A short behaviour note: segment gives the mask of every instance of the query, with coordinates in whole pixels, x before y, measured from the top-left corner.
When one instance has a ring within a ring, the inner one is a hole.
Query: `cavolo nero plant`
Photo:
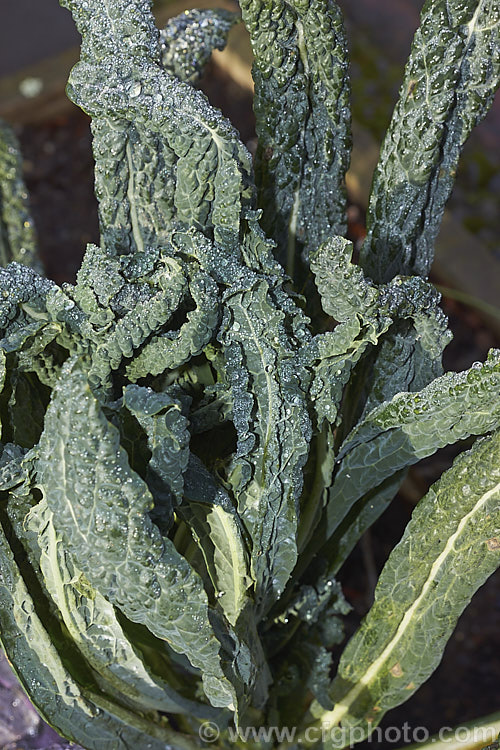
[[[296,743],[343,747],[338,731],[357,727],[357,739],[368,735],[386,711],[408,699],[436,668],[455,623],[474,592],[500,564],[500,351],[463,373],[442,374],[441,357],[450,337],[436,290],[427,280],[436,236],[464,141],[490,105],[499,77],[499,9],[496,0],[428,0],[373,181],[365,241],[357,264],[347,239],[344,176],[349,164],[350,128],[347,44],[339,9],[333,0],[241,0],[241,14],[253,41],[258,145],[254,163],[235,130],[195,86],[213,48],[221,48],[238,16],[223,10],[188,11],[157,32],[148,0],[64,0],[82,36],[81,60],[71,72],[68,96],[92,117],[96,188],[100,215],[101,246],[89,245],[75,283],[58,286],[39,272],[17,150],[6,130],[1,148],[0,327],[2,453],[0,461],[0,626],[3,648],[31,699],[51,725],[89,750],[119,750],[123,748],[195,750],[207,720],[221,730],[215,748],[232,745],[235,728],[297,726]],[[336,575],[358,540],[390,503],[411,464],[467,437],[471,445],[423,498],[381,573],[373,606],[342,654],[336,675],[331,657],[343,639],[342,617],[349,611]]]

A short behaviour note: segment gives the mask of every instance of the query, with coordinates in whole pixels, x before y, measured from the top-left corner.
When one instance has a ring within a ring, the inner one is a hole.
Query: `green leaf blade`
[[[124,406],[137,420],[146,434],[151,456],[146,473],[146,481],[155,501],[155,512],[165,524],[170,520],[175,506],[181,502],[184,488],[184,476],[189,460],[189,441],[188,420],[181,412],[181,404],[166,393],[155,393],[152,389],[131,385],[124,389]]]
[[[340,11],[336,3],[323,0],[305,3],[298,0],[273,2],[243,0],[240,4],[244,21],[250,33],[255,59],[253,71],[255,82],[255,108],[259,142],[256,160],[256,178],[259,191],[259,205],[263,210],[262,228],[277,242],[277,257],[292,277],[302,249],[305,257],[331,234],[343,234],[346,228],[346,203],[344,176],[349,164],[350,133],[349,86],[347,72],[347,45]]]
[[[197,82],[202,74],[205,66],[209,60],[214,49],[221,50],[225,47],[230,30],[239,19],[237,14],[220,8],[212,9],[190,9],[169,20],[166,26],[160,33],[161,56],[163,68],[183,81],[188,81],[193,84]]]
[[[187,313],[187,318],[177,331],[170,331],[166,333],[153,335],[144,345],[133,360],[127,367],[127,375],[130,380],[135,381],[150,374],[157,375],[168,369],[175,369],[202,352],[213,336],[220,320],[219,303],[219,296],[217,286],[211,277],[205,272],[199,269],[196,273],[191,274],[189,287],[191,295],[196,305],[195,309]]]
[[[107,421],[89,388],[84,374],[69,363],[65,368],[65,376],[58,385],[47,413],[38,462],[38,481],[54,517],[57,528],[75,562],[96,589],[117,606],[133,621],[145,624],[157,637],[165,639],[174,650],[185,655],[204,675],[207,696],[214,705],[235,707],[234,689],[223,673],[219,661],[220,643],[216,640],[208,619],[207,598],[201,581],[170,540],[162,537],[147,515],[152,506],[152,498],[144,482],[130,469],[125,451],[119,445],[119,431]]]
[[[102,689],[119,700],[125,696],[139,710],[154,710],[172,713],[184,713],[213,718],[213,709],[186,700],[166,683],[154,675],[142,661],[138,652],[129,641],[120,624],[113,606],[94,588],[74,564],[54,526],[53,515],[44,500],[30,510],[28,521],[31,532],[36,532],[40,551],[40,568],[48,592],[55,603],[73,641],[87,662],[99,675],[97,681]]]
[[[355,502],[371,489],[378,486],[393,474],[434,453],[437,449],[472,435],[480,435],[497,428],[500,422],[500,405],[497,398],[500,388],[500,351],[492,350],[485,364],[459,374],[449,373],[437,379],[418,393],[402,393],[370,412],[345,441],[338,455],[339,469],[330,492],[326,512],[328,537],[334,532]]]
[[[0,265],[5,266],[13,260],[34,267],[39,273],[43,268],[38,255],[34,225],[30,214],[26,187],[24,183],[22,171],[22,159],[18,143],[14,134],[7,124],[0,120]]]
[[[252,575],[256,583],[257,601],[263,612],[280,596],[297,560],[297,523],[298,503],[303,481],[302,472],[307,456],[311,428],[300,380],[303,371],[294,358],[291,339],[285,326],[287,316],[276,304],[270,292],[268,280],[247,273],[227,294],[226,313],[219,337],[223,345],[228,375],[231,379],[234,404],[233,419],[238,435],[238,446],[231,465],[229,478],[238,503],[238,512],[252,539]]]
[[[161,65],[159,35],[148,3],[91,0],[84,10],[73,0],[66,0],[83,38],[81,62],[73,68],[68,86],[69,97],[93,118],[96,171],[96,191],[100,204],[100,219],[103,244],[116,253],[143,252],[149,245],[160,247],[166,244],[173,225],[197,228],[216,241],[238,245],[241,209],[254,206],[251,157],[232,126],[208,101],[202,93],[167,72]],[[107,39],[103,41],[103,28],[109,29]]]
[[[196,492],[197,500],[190,498],[192,480],[187,476],[186,501],[179,511],[183,518],[193,531],[206,563],[207,569],[213,584],[216,598],[231,625],[235,626],[245,605],[250,603],[248,589],[254,584],[250,575],[249,556],[242,535],[241,522],[232,507],[231,502],[224,491],[214,483],[212,498],[210,491],[204,497]],[[190,474],[196,473],[200,479],[209,473],[192,461],[190,468]]]
[[[368,736],[371,727],[380,720],[387,710],[405,701],[433,672],[440,660],[447,641],[460,615],[474,593],[500,565],[500,432],[478,441],[471,450],[460,455],[453,465],[419,503],[401,541],[393,551],[381,574],[372,609],[344,652],[337,677],[330,692],[336,708],[322,716],[323,726],[337,726],[341,721],[343,727],[362,726]]]
[[[473,127],[483,119],[491,104],[500,79],[500,19],[496,0],[433,0],[424,6],[420,27],[416,32],[399,99],[381,151],[381,155],[375,174],[367,220],[368,232],[361,253],[361,262],[369,276],[378,282],[389,280],[398,274],[416,274],[427,276],[433,259],[434,245],[446,202],[451,192],[461,150]]]
[[[39,616],[40,601],[36,606],[18,567],[2,524],[0,527],[0,640],[18,677],[41,715],[65,737],[81,744],[89,750],[126,750],[132,746],[153,750],[164,750],[166,743],[180,750],[194,750],[194,745],[183,737],[174,733],[168,726],[156,724],[106,699],[79,674],[77,678],[68,670],[68,658],[73,669],[80,658],[73,644],[62,644],[60,635],[52,631]]]

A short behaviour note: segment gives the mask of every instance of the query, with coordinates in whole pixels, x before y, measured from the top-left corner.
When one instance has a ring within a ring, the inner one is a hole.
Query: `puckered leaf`
[[[57,287],[53,282],[42,278],[32,269],[13,261],[6,269],[0,268],[0,288],[2,295],[2,303],[0,309],[0,330],[4,331],[11,321],[19,314],[21,304],[32,318],[46,320],[46,297],[49,291]]]
[[[202,352],[212,338],[220,319],[218,299],[218,289],[212,278],[206,273],[198,269],[190,274],[189,290],[196,305],[195,309],[187,313],[187,319],[178,330],[159,334],[152,336],[133,360],[126,368],[127,376],[130,380],[135,381],[150,374],[157,375],[168,369],[175,369]]]
[[[195,226],[218,241],[236,244],[238,240],[241,208],[253,204],[253,191],[250,185],[252,169],[251,158],[229,122],[211,107],[203,94],[170,74],[161,67],[159,36],[147,3],[136,0],[115,0],[105,3],[95,0],[83,5],[75,0],[65,0],[64,4],[72,11],[83,39],[82,60],[72,71],[68,89],[72,99],[93,117],[96,188],[100,206],[101,229],[104,245],[116,252],[142,251],[149,245],[160,247],[165,244],[169,228],[174,220],[188,227]],[[103,27],[108,31],[107,40],[103,42]]]
[[[308,543],[321,519],[323,508],[332,496],[334,465],[342,438],[362,415],[364,399],[364,412],[368,413],[376,404],[392,398],[395,391],[422,389],[433,377],[441,374],[441,354],[443,346],[449,339],[445,317],[438,306],[439,296],[431,285],[416,277],[411,278],[397,277],[388,284],[377,286],[364,276],[362,269],[351,262],[352,244],[341,237],[334,237],[322,245],[311,257],[311,264],[325,312],[341,322],[333,330],[316,336],[301,351],[301,360],[311,371],[310,398],[314,407],[318,428],[323,431],[312,446],[311,455],[315,462],[313,473],[304,496],[299,533],[301,549]],[[370,497],[360,500],[351,513],[340,504],[338,512],[345,512],[347,517],[342,527],[345,538],[338,533],[330,543],[329,558],[335,557],[335,572],[365,528],[378,517],[396,491],[398,485],[384,485],[376,495],[380,502],[374,502],[371,477],[366,489]],[[308,554],[299,562],[297,573],[302,572],[309,558]],[[368,382],[365,386],[368,396],[363,391],[363,375]],[[336,427],[335,435],[325,421]],[[401,343],[401,348],[393,347],[395,341]],[[385,356],[375,356],[382,350]],[[357,519],[357,511],[364,517]]]
[[[0,491],[6,491],[17,485],[21,484],[27,479],[28,467],[24,461],[27,451],[19,446],[11,443],[7,443],[1,447],[0,464]]]
[[[0,265],[4,266],[13,261],[17,261],[41,271],[41,263],[37,253],[35,232],[33,222],[29,212],[28,197],[22,174],[22,160],[17,140],[14,134],[7,124],[0,120]]]
[[[363,267],[376,282],[388,281],[397,274],[428,274],[433,257],[435,239],[439,229],[445,204],[452,190],[460,152],[472,129],[487,113],[500,79],[500,20],[496,0],[431,0],[425,4],[420,27],[416,33],[397,105],[382,147],[380,160],[375,173],[367,220],[368,233],[361,254]]]
[[[184,488],[184,476],[189,460],[189,440],[188,421],[182,413],[180,403],[165,393],[156,393],[148,388],[131,385],[124,389],[123,404],[135,417],[147,435],[147,441],[151,454],[146,471],[146,482],[154,498],[155,506],[152,512],[153,521],[157,516],[161,522],[162,530],[167,529],[172,521],[174,507],[181,502]]]
[[[320,425],[324,418],[334,424],[344,390],[354,368],[363,356],[365,360],[360,367],[366,371],[368,396],[365,405],[365,412],[401,391],[422,389],[434,378],[442,374],[441,363],[442,350],[450,338],[447,328],[447,320],[438,305],[441,297],[431,285],[416,277],[396,277],[391,283],[377,286],[364,276],[362,269],[351,262],[352,243],[340,237],[334,237],[325,243],[311,257],[311,265],[325,312],[341,323],[332,331],[315,337],[302,354],[312,359],[313,377],[310,393],[314,403]],[[369,354],[375,344],[379,344],[373,357]]]
[[[298,503],[302,487],[302,469],[307,457],[310,424],[299,379],[302,370],[295,359],[285,326],[286,312],[276,307],[270,294],[268,282],[249,272],[233,282],[225,297],[225,317],[219,337],[223,345],[228,375],[231,380],[234,404],[233,419],[238,435],[237,449],[230,468],[229,479],[238,502],[238,512],[252,539],[252,576],[256,582],[257,600],[264,611],[281,594],[297,559],[296,538]]]
[[[238,15],[221,8],[212,9],[190,9],[169,20],[165,28],[160,32],[161,60],[163,67],[170,73],[176,76],[181,80],[193,83],[198,81],[214,49],[222,50],[225,46],[229,32],[238,19]]]
[[[174,650],[187,656],[191,663],[202,671],[207,698],[216,706],[236,708],[235,690],[222,671],[219,658],[220,644],[215,637],[208,619],[207,598],[200,579],[169,539],[162,537],[147,515],[153,504],[147,485],[130,468],[125,451],[119,446],[119,431],[106,420],[97,401],[91,393],[85,375],[70,362],[65,367],[64,376],[56,388],[46,416],[37,468],[39,485],[54,516],[54,523],[75,563],[99,592],[123,611],[130,620],[145,624],[157,637],[165,639]]]
[[[74,304],[52,281],[42,278],[31,268],[12,262],[6,269],[0,269],[0,280],[1,300],[0,311],[1,349],[7,354],[16,354],[17,370],[29,373],[35,372],[39,381],[45,385],[52,387],[59,377],[61,363],[64,356],[61,350],[54,349],[51,344],[60,338],[63,346],[82,350],[82,342],[75,338],[71,338],[71,333],[81,330],[84,317]],[[69,327],[66,335],[63,322]]]
[[[339,468],[330,492],[326,513],[326,534],[331,535],[356,501],[371,489],[377,487],[394,473],[413,464],[444,446],[472,435],[481,435],[497,427],[500,422],[500,404],[497,397],[500,389],[500,352],[493,349],[485,363],[462,373],[450,373],[442,376],[418,393],[402,393],[370,412],[351,433],[342,446],[338,456]]]
[[[434,298],[434,304],[415,310],[413,315],[402,317],[381,337],[376,351],[369,352],[361,367],[360,377],[364,383],[363,416],[382,403],[391,399],[398,393],[405,391],[417,392],[443,374],[442,359],[443,351],[452,339],[452,335],[448,328],[448,321],[438,304],[440,297],[430,292],[428,300]],[[418,282],[417,277],[412,277],[413,282]]]
[[[340,11],[336,3],[325,0],[278,2],[267,0],[240,0],[244,21],[250,33],[255,59],[253,70],[255,85],[254,105],[257,119],[258,149],[256,160],[256,178],[259,191],[259,204],[263,210],[263,228],[277,243],[278,258],[290,275],[294,276],[294,266],[302,249],[306,256],[331,234],[342,234],[346,228],[344,176],[349,162],[350,132],[349,87],[347,72],[347,45]]]
[[[364,277],[362,270],[351,262],[353,244],[341,237],[332,237],[311,255],[311,264],[324,311],[340,323],[335,330],[316,336],[302,352],[302,356],[312,371],[310,394],[317,415],[318,427],[322,427],[323,419],[335,425],[343,392],[353,368],[371,344],[376,344],[379,338],[389,327],[392,321],[390,304],[383,304],[380,290]]]
[[[140,130],[120,111],[114,118],[110,107],[92,120],[93,149],[95,164],[96,196],[99,203],[99,215],[102,244],[111,251],[120,253],[143,252],[149,245],[158,246],[165,244],[169,225],[174,217],[175,170],[176,164],[175,155],[169,145],[144,128]],[[130,83],[130,89],[141,85]]]
[[[167,744],[179,750],[194,750],[194,744],[162,723],[154,723],[103,696],[92,682],[89,673],[81,668],[81,658],[76,649],[64,641],[56,623],[49,619],[46,625],[39,613],[42,602],[35,602],[20,571],[8,542],[3,526],[0,526],[0,640],[17,675],[43,717],[66,737],[83,743],[88,750],[126,750],[132,746],[153,750],[163,750]]]
[[[330,713],[321,713],[323,726],[362,727],[366,736],[387,710],[407,700],[437,667],[446,644],[461,613],[475,592],[500,564],[500,432],[478,441],[471,450],[461,455],[419,503],[401,541],[392,552],[382,572],[376,591],[374,605],[342,655],[339,672],[329,692],[336,706]]]
[[[362,534],[379,516],[395,494],[407,468],[440,448],[472,435],[481,435],[497,428],[500,423],[500,408],[498,404],[498,394],[500,387],[500,352],[492,349],[486,363],[459,374],[450,373],[439,378],[418,393],[399,393],[391,400],[374,409],[364,418],[343,443],[336,457],[338,468],[331,485],[325,491],[325,507],[317,523],[314,538],[301,556],[299,563],[301,571],[316,554],[328,560],[330,573],[336,572]]]
[[[108,250],[89,245],[78,275],[76,286],[52,287],[44,295],[45,316],[59,323],[59,329],[54,332],[57,341],[71,352],[90,356],[89,380],[95,389],[112,391],[112,374],[122,367],[123,363],[135,357],[128,365],[132,379],[159,373],[166,369],[175,367],[202,350],[213,334],[213,330],[219,318],[216,286],[210,277],[192,263],[186,270],[184,261],[173,258],[171,254],[153,249],[144,253],[136,253],[132,256],[117,256]],[[33,335],[30,328],[42,323],[31,321],[24,332],[22,328],[17,335]],[[188,318],[177,330],[172,319],[184,315]],[[191,306],[193,300],[198,306],[194,311]],[[51,330],[56,324],[47,324],[46,328]],[[170,322],[174,330],[166,330]]]
[[[358,317],[362,320],[373,318],[376,310],[380,295],[377,287],[364,274],[360,267],[351,262],[353,250],[352,243],[340,236],[329,237],[311,256],[311,269],[314,275],[317,288],[320,293],[322,306],[325,312],[339,322],[344,322],[354,317]]]
[[[154,252],[136,254],[132,257],[115,257],[111,252],[89,245],[77,279],[77,287],[65,289],[71,296],[68,305],[73,299],[87,318],[81,332],[89,340],[92,362],[89,374],[90,381],[96,386],[106,382],[112,371],[117,370],[125,359],[130,359],[155,331],[165,326],[180,307],[188,291],[188,285],[182,265],[171,257]],[[170,334],[174,339],[181,335],[175,331]]]
[[[188,713],[203,718],[218,718],[217,712],[210,707],[187,700],[146,666],[122,629],[114,608],[89,582],[74,564],[54,526],[52,513],[44,499],[29,512],[29,525],[32,531],[36,531],[40,550],[39,562],[45,585],[57,608],[71,638],[89,665],[98,673],[97,682],[106,693],[122,700],[124,695],[139,710],[156,710],[171,713]]]

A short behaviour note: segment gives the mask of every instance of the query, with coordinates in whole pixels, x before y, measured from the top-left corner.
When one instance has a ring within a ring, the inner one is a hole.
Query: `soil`
[[[60,283],[74,280],[86,242],[99,242],[96,205],[93,193],[93,163],[88,118],[76,110],[69,116],[40,125],[25,127],[18,132],[25,158],[25,170],[42,257],[49,277]],[[500,627],[500,570],[478,592],[460,620],[439,667],[426,684],[405,704],[389,713],[382,725],[400,727],[407,721],[412,727],[425,727],[431,734],[444,725],[459,725],[498,710],[500,706]],[[411,472],[410,481],[354,553],[342,572],[342,581],[353,610],[347,621],[347,634],[352,633],[370,605],[373,593],[371,582],[381,569],[391,549],[400,538],[418,498],[451,462],[454,450],[444,450]],[[475,312],[451,300],[443,300],[455,337],[445,356],[445,369],[460,371],[475,361],[484,359],[489,348],[499,343]],[[25,700],[8,674],[0,672],[0,703],[8,698],[10,709],[18,715],[17,728],[9,741],[4,740],[3,749],[56,748],[57,735],[33,718]],[[255,142],[254,124],[249,97],[219,70],[212,69],[205,79],[204,86],[213,103],[221,108],[239,128],[244,141],[252,148]],[[363,235],[363,211],[352,205],[349,212],[351,238],[359,243]],[[357,747],[379,747],[372,742]]]

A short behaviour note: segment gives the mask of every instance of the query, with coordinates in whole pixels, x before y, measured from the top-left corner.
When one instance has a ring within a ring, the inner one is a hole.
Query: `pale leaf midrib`
[[[343,700],[338,703],[333,710],[323,714],[321,721],[323,726],[331,728],[340,722],[344,716],[348,713],[349,709],[362,692],[372,681],[383,667],[391,653],[403,637],[416,611],[435,580],[438,572],[454,548],[455,541],[459,538],[468,522],[495,493],[500,492],[500,482],[487,492],[481,495],[474,507],[460,520],[456,530],[449,538],[441,553],[434,562],[420,594],[404,615],[394,636],[377,659],[373,662],[365,673],[359,679],[355,685],[347,694]]]
[[[237,618],[240,603],[244,597],[244,590],[243,581],[245,580],[246,570],[240,571],[240,559],[232,530],[224,512],[216,505],[213,510],[221,525],[228,545],[231,562],[233,585],[233,604],[234,612]],[[220,548],[220,553],[225,557],[224,551]],[[230,595],[230,592],[224,592],[226,593]],[[230,623],[234,625],[235,621]]]

